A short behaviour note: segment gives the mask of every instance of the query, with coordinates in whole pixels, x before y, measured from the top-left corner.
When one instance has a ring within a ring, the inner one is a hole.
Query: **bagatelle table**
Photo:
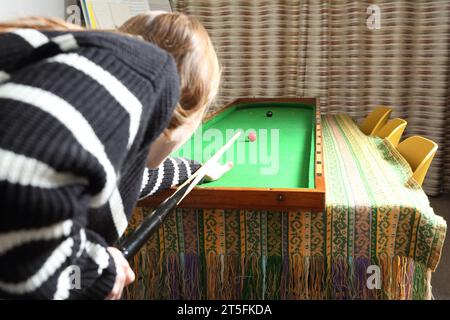
[[[198,186],[181,202],[181,207],[195,208],[265,209],[288,210],[292,209],[323,210],[325,203],[325,188],[319,101],[315,98],[260,99],[252,98],[242,98],[234,101],[218,112],[210,115],[187,143],[173,155],[205,162],[239,130],[243,133],[232,148],[222,157],[221,162],[234,161],[234,168],[219,180]],[[146,207],[159,204],[176,189],[172,189],[141,201],[138,205]],[[256,141],[250,141],[248,137],[250,133],[256,134]]]
[[[387,140],[364,135],[352,118],[344,114],[321,116],[322,131],[324,156],[326,187],[326,206],[324,210],[259,210],[211,208],[178,208],[170,214],[133,261],[138,280],[127,289],[127,298],[132,299],[404,299],[425,299],[430,297],[431,272],[436,269],[441,255],[447,227],[443,218],[436,215],[430,205],[426,194],[414,180],[410,166]],[[138,207],[130,226],[134,228],[152,211],[151,207]],[[271,107],[274,118],[278,110]]]

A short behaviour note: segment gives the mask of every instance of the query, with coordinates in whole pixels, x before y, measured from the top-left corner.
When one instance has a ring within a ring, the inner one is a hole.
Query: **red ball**
[[[254,141],[256,140],[256,134],[253,132],[248,135],[249,140],[253,142]]]

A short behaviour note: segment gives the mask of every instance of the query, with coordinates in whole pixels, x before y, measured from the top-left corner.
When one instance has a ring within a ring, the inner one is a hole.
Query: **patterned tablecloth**
[[[438,264],[446,231],[446,222],[434,213],[425,194],[410,177],[411,169],[405,161],[387,141],[363,135],[349,115],[340,114],[322,116],[326,187],[326,212],[279,212],[236,210],[176,209],[134,261],[139,280],[128,288],[127,298],[174,299],[421,299],[429,297],[429,275]],[[134,228],[151,209],[141,208],[136,210],[132,224]]]

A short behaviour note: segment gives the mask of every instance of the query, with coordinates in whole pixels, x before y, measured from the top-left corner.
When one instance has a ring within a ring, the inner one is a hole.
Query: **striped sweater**
[[[145,169],[150,144],[167,126],[179,96],[179,81],[175,63],[168,53],[152,45],[133,38],[110,33],[92,32],[41,32],[29,29],[19,29],[12,32],[0,34],[0,298],[32,298],[45,299],[104,298],[110,293],[115,280],[115,265],[106,248],[116,242],[124,232],[137,200],[185,180],[199,165],[189,160],[169,158],[157,169]]]

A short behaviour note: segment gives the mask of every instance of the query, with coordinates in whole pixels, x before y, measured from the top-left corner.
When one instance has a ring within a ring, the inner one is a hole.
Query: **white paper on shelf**
[[[93,14],[94,14],[98,29],[115,29],[114,22],[113,22],[109,5],[106,1],[91,1]]]
[[[115,26],[115,28],[117,28],[127,21],[130,17],[134,16],[131,11],[131,10],[130,6],[123,4],[118,4],[112,3],[111,5],[110,3],[110,8],[113,22]]]
[[[147,0],[89,0],[92,6],[92,10],[97,24],[97,28],[102,29],[116,29],[131,17],[149,11],[150,8]]]
[[[149,6],[150,6],[150,10],[160,10],[170,12],[172,12],[172,9],[169,0],[148,0]]]
[[[134,16],[150,10],[150,8],[147,0],[116,0],[120,3],[126,4],[129,6],[131,15]]]

